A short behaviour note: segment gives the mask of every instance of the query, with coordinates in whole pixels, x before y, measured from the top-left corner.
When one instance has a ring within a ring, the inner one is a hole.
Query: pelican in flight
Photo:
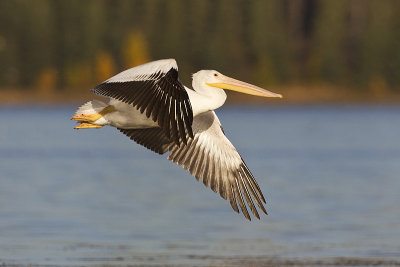
[[[173,59],[164,59],[147,63],[124,71],[114,76],[93,88],[92,92],[98,95],[109,98],[108,103],[95,100],[88,102],[79,108],[72,119],[80,123],[75,129],[92,128],[100,128],[106,125],[114,127],[137,143],[157,153],[162,154],[169,152],[168,159],[182,166],[206,186],[219,193],[221,197],[229,201],[234,210],[239,213],[238,204],[246,219],[251,220],[245,201],[255,217],[261,219],[253,202],[267,215],[263,205],[266,201],[258,184],[238,152],[225,135],[220,122],[214,111],[223,105],[227,96],[223,89],[264,97],[282,97],[282,96],[253,85],[228,77],[214,70],[201,70],[193,75],[192,89],[186,87],[179,81],[177,62]]]

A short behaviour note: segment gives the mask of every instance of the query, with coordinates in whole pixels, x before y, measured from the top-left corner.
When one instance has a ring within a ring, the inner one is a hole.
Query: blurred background
[[[400,0],[170,0],[68,0],[0,0],[0,266],[119,266],[123,265],[158,266],[366,266],[371,265],[400,266],[400,106]],[[127,68],[161,58],[177,58],[181,79],[187,86],[191,86],[191,73],[201,69],[211,69],[284,95],[283,99],[266,99],[230,93],[227,104],[216,111],[228,137],[235,146],[256,178],[267,200],[266,208],[270,215],[250,222],[233,211],[230,205],[180,167],[134,143],[111,127],[94,130],[74,130],[75,123],[70,120],[78,106],[93,98],[90,88]]]
[[[164,58],[176,58],[180,68],[180,78],[187,86],[191,84],[190,75],[200,69],[216,69],[226,74],[270,88],[278,88],[287,98],[286,102],[341,101],[391,101],[399,95],[400,67],[400,3],[396,0],[338,0],[334,1],[300,0],[295,1],[281,0],[255,1],[229,0],[168,1],[162,0],[95,0],[80,1],[16,0],[12,1],[0,1],[0,86],[2,102],[7,102],[7,94],[11,99],[26,96],[28,91],[42,94],[41,100],[55,92],[65,95],[81,93],[124,69],[149,61]],[[16,96],[11,91],[25,92]]]

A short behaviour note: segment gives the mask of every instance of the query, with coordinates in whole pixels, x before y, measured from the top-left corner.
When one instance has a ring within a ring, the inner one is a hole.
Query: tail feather
[[[86,103],[79,108],[78,109],[72,119],[82,124],[77,125],[74,129],[95,128],[100,128],[103,126],[108,124],[108,121],[104,117],[104,112],[108,107],[106,103],[97,100],[93,100]]]
[[[84,104],[80,107],[79,107],[74,116],[85,115],[91,114],[95,114],[100,112],[105,108],[107,107],[107,104],[101,101],[97,100],[93,100]]]

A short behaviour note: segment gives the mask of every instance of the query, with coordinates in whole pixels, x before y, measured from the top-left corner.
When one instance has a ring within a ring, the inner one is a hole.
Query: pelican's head
[[[201,70],[194,74],[193,75],[193,87],[197,87],[194,85],[199,85],[203,86],[205,85],[222,89],[231,90],[247,94],[265,97],[277,97],[282,98],[282,94],[277,94],[264,89],[254,85],[231,78],[222,74],[217,71],[213,70]]]

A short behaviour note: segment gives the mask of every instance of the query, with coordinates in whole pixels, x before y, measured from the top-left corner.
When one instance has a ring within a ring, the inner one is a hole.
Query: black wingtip
[[[190,138],[194,138],[194,137],[191,127],[188,127],[188,133],[190,137]]]

